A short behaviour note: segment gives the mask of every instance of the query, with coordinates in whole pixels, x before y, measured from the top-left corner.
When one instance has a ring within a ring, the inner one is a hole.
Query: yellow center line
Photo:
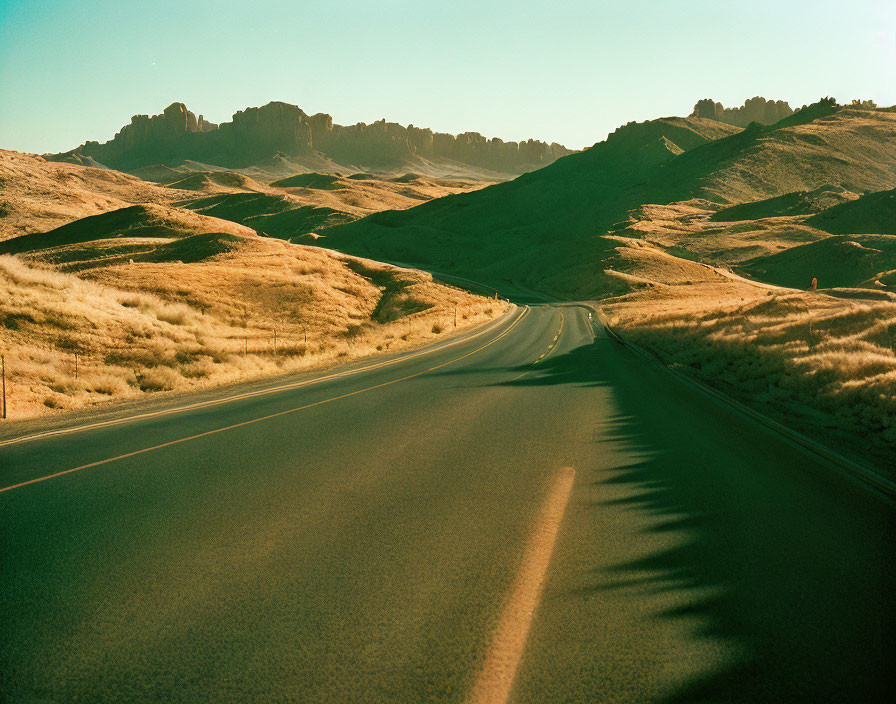
[[[406,376],[340,395],[294,408],[193,435],[87,464],[41,477],[14,484],[0,489],[1,493],[22,487],[102,465],[215,434],[286,415],[357,395],[412,379],[463,360],[495,343],[511,332],[516,326],[530,312],[527,307],[504,332],[483,345],[464,355]]]
[[[505,704],[510,696],[520,661],[524,652],[529,630],[539,601],[558,532],[573,486],[575,471],[570,467],[563,467],[559,471],[550,489],[527,547],[518,573],[509,593],[482,667],[468,699],[469,704]]]
[[[564,316],[562,310],[560,313],[561,316],[560,325],[557,333],[554,337],[552,342],[548,348],[533,364],[537,364],[541,362],[545,357],[549,355],[551,351],[555,348],[562,333],[564,322]]]

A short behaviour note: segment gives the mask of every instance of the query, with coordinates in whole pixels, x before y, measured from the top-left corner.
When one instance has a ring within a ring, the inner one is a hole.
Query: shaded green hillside
[[[754,278],[771,283],[794,288],[807,289],[813,277],[817,278],[819,288],[851,287],[872,283],[878,276],[896,268],[896,236],[838,235],[815,242],[795,247],[771,256],[757,258],[740,267],[746,273]]]
[[[838,234],[855,233],[896,235],[896,189],[868,194],[856,200],[833,207],[809,219],[808,224],[831,233]]]
[[[766,199],[731,206],[714,213],[710,220],[716,222],[728,222],[758,219],[783,216],[810,215],[844,202],[845,198],[843,191],[832,186],[823,186],[812,191],[798,191]]]
[[[386,211],[342,227],[327,228],[321,245],[378,259],[416,264],[436,270],[450,271],[495,284],[510,280],[566,297],[594,297],[614,293],[614,285],[603,274],[603,261],[617,244],[600,237],[628,217],[628,212],[646,203],[665,204],[698,196],[722,203],[733,203],[763,195],[779,195],[801,188],[814,189],[829,183],[837,188],[873,183],[890,186],[896,182],[892,164],[896,162],[896,121],[890,113],[836,108],[824,101],[767,128],[755,122],[743,130],[700,118],[670,118],[626,125],[587,151],[563,158],[545,168],[476,192],[443,198],[406,211]],[[837,168],[826,168],[830,161],[837,161]]]

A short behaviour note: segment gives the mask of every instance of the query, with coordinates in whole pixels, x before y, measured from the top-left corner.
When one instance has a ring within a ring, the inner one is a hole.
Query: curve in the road
[[[510,333],[529,311],[526,307],[514,320],[509,327],[483,345],[465,354],[412,374],[293,408],[226,426],[169,441],[65,470],[38,477],[0,488],[1,493],[113,462],[175,445],[298,412],[412,379],[421,375],[435,371],[460,361],[475,354],[497,342]],[[276,387],[275,391],[297,388],[312,382],[306,382],[295,385]],[[395,362],[388,362],[368,367],[358,371],[369,371]],[[237,397],[241,399],[269,392],[268,391]],[[325,379],[339,378],[342,374],[325,376]],[[122,419],[116,423],[125,422],[131,419]],[[406,358],[395,361],[407,361]],[[155,413],[147,417],[155,417]],[[215,404],[211,403],[199,407]]]

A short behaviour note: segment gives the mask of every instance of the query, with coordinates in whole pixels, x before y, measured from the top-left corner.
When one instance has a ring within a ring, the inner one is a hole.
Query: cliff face
[[[435,133],[428,129],[381,121],[344,126],[334,124],[330,115],[322,114],[308,115],[295,106],[280,102],[273,102],[261,107],[247,109],[234,114],[232,122],[216,125],[196,116],[181,103],[174,103],[157,116],[138,115],[107,143],[88,142],[69,152],[48,157],[60,161],[81,161],[88,159],[118,170],[129,170],[160,163],[174,163],[193,160],[228,168],[244,168],[281,154],[291,157],[319,154],[339,165],[360,170],[385,170],[406,168],[415,156],[432,161],[447,160],[502,173],[517,174],[547,165],[572,151],[560,145],[531,140],[518,143],[486,138],[474,131],[457,135]]]
[[[790,116],[794,111],[786,101],[772,101],[758,96],[747,100],[743,106],[736,108],[726,108],[720,103],[707,99],[700,100],[695,106],[691,116],[711,119],[737,126],[745,127],[754,121],[767,125],[772,124],[783,118]]]

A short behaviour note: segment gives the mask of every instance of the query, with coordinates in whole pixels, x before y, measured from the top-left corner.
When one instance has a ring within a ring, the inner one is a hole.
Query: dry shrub
[[[137,372],[138,383],[141,390],[146,391],[162,391],[173,390],[179,386],[179,382],[182,378],[178,373],[167,367],[155,367],[153,368],[143,368]]]
[[[99,373],[91,376],[85,380],[85,390],[107,396],[124,396],[128,394],[129,390],[129,386],[121,377],[108,373]]]

